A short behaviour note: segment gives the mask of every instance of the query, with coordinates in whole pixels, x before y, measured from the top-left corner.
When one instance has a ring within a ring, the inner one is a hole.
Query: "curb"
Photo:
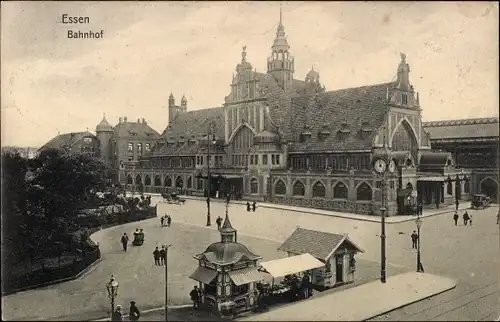
[[[1,295],[4,296],[11,295],[16,293],[38,288],[48,286],[65,282],[78,279],[84,274],[85,274],[96,266],[102,259],[100,256],[98,259],[93,262],[77,274],[74,276],[64,278],[56,280],[38,284],[24,287],[4,293]]]
[[[454,280],[454,285],[443,290],[439,292],[425,297],[411,302],[406,303],[390,310],[367,318],[362,321],[366,321],[372,319],[373,319],[382,315],[384,315],[397,310],[422,301],[430,298],[444,293],[456,288],[457,284],[457,280]]]
[[[380,223],[382,221],[378,219],[361,218],[345,216],[333,214],[319,213],[308,210],[296,209],[289,209],[281,207],[277,205],[267,204],[261,205],[258,207],[263,208],[281,210],[285,210],[316,215],[332,217],[361,221],[376,223]],[[388,221],[387,219],[393,218],[397,218],[397,216],[392,217],[386,217],[386,224],[396,224],[408,222],[416,220],[416,216],[412,218],[403,219],[396,221]],[[456,211],[451,209],[422,216],[419,218],[424,218],[431,217],[448,213]],[[189,196],[185,196],[184,195],[185,199],[196,200],[202,200],[201,197]],[[245,201],[231,201],[231,203],[236,204],[245,205]],[[216,199],[210,200],[212,201],[222,203],[224,203],[224,200]],[[470,207],[459,209],[460,210],[466,210],[470,209]]]
[[[165,307],[157,307],[159,308],[155,308],[141,311],[141,315],[149,313],[151,313],[159,311],[164,311],[165,309]],[[175,306],[170,306],[169,305],[168,310],[173,309],[180,309],[185,308],[192,307],[192,305],[177,305]],[[95,320],[92,321],[109,321],[112,319],[108,317],[105,318]],[[126,318],[128,317],[128,314],[124,314],[123,317]]]

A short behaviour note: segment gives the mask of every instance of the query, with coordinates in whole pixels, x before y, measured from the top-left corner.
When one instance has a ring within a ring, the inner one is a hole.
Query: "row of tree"
[[[97,192],[109,189],[115,172],[101,161],[83,154],[73,155],[64,154],[56,150],[42,151],[36,159],[26,159],[16,154],[2,154],[2,185],[3,189],[2,208],[2,242],[3,258],[6,263],[16,263],[24,261],[28,257],[46,257],[62,252],[71,245],[72,232],[76,231],[80,228],[76,224],[76,218],[79,210],[86,208],[89,202],[94,199]]]

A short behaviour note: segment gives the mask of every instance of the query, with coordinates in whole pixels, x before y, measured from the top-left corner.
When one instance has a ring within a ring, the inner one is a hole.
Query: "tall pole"
[[[115,307],[114,299],[115,301],[114,296],[114,291],[113,289],[113,294],[111,296],[111,314],[113,317],[114,309],[115,311],[114,307]]]
[[[381,241],[381,275],[380,279],[382,283],[386,283],[386,244],[385,223],[386,201],[386,172],[384,171],[382,175],[382,197],[381,218],[381,237],[380,235]]]
[[[168,251],[171,246],[172,245],[168,245],[166,246],[165,263],[165,306],[165,321],[168,321],[168,314],[167,316],[168,310]]]
[[[420,225],[420,215],[418,212],[417,217],[417,237],[418,235],[417,244],[417,272],[422,272],[421,265],[421,260],[420,245],[421,241],[420,230],[421,226]]]
[[[210,125],[209,125],[207,133],[207,139],[208,149],[207,158],[208,158],[207,162],[208,172],[207,170],[208,177],[207,184],[208,182],[207,197],[207,221],[206,226],[211,226],[210,209],[210,204],[211,184],[211,177],[210,164],[211,160],[210,153],[211,142],[210,137]]]

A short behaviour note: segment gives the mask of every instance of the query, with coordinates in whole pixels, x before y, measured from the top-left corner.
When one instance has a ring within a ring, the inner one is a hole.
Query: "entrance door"
[[[336,282],[338,283],[343,282],[343,256],[337,256],[336,259]]]

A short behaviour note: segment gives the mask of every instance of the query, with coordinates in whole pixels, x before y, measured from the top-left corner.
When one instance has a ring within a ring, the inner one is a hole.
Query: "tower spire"
[[[280,16],[279,25],[282,26],[282,19],[283,21],[282,16],[282,5],[280,2]]]

